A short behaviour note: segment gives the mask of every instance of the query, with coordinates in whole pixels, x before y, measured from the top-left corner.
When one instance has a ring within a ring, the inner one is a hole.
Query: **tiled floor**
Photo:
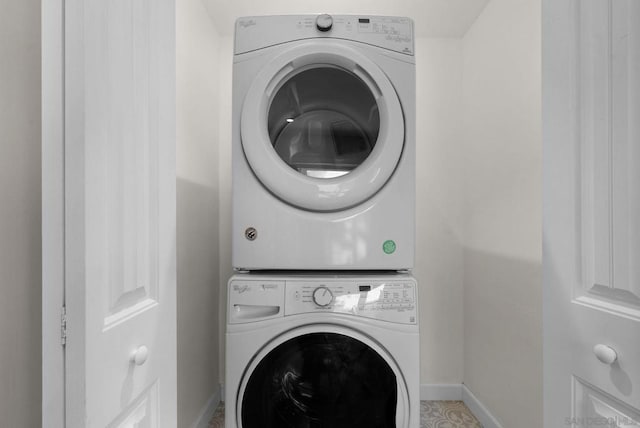
[[[463,402],[459,401],[421,401],[420,428],[481,428],[481,424],[477,420]],[[221,403],[214,415],[210,423],[210,428],[224,428],[224,403]]]
[[[224,419],[225,411],[224,404],[225,403],[221,402],[220,403],[214,414],[210,423],[209,428],[224,428]]]
[[[468,408],[462,401],[421,401],[420,418],[420,428],[483,428]]]

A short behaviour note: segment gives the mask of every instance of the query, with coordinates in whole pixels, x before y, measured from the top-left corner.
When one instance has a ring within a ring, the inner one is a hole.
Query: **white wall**
[[[416,42],[416,114],[417,118],[416,131],[417,156],[416,161],[416,262],[414,274],[418,281],[420,294],[421,384],[461,384],[463,379],[463,254],[461,238],[462,218],[461,135],[459,127],[461,121],[462,43],[460,39],[432,39],[418,38]]]
[[[219,282],[218,225],[219,221],[218,198],[218,151],[219,123],[218,98],[219,94],[218,55],[220,39],[201,0],[181,0],[176,2],[177,60],[177,275],[178,407],[178,427],[189,427],[200,415],[211,398],[219,399],[219,316],[218,311],[220,286]]]
[[[417,231],[418,235],[415,274],[420,284],[421,346],[422,359],[421,372],[421,383],[461,383],[463,372],[463,302],[462,247],[460,240],[462,205],[460,169],[460,134],[457,128],[460,122],[462,41],[458,39],[423,39],[416,40],[417,78],[417,113],[419,118],[417,128]],[[231,259],[231,130],[228,125],[220,127],[220,282],[221,286],[220,313],[220,338],[224,338],[226,283],[232,273]],[[232,38],[225,36],[222,40],[220,63],[220,124],[231,124]],[[224,377],[224,360],[220,366],[221,379]]]
[[[40,0],[24,0],[16,2],[4,2],[0,18],[0,254],[0,425],[8,427],[38,427],[41,421],[41,177],[41,147],[40,143],[41,123],[41,87]]]
[[[463,38],[463,112],[465,213],[464,224],[464,383],[505,427],[538,428],[542,426],[541,185],[541,151],[540,0],[492,0]]]
[[[220,317],[219,328],[221,341],[220,345],[221,353],[221,359],[219,367],[221,380],[224,385],[225,356],[226,305],[227,291],[227,282],[233,273],[231,257],[231,122],[232,87],[233,37],[222,37],[220,46],[219,77],[219,120],[221,125],[219,131],[219,176],[220,190],[219,199],[220,213],[219,236],[220,272],[219,282],[221,289],[219,309]]]

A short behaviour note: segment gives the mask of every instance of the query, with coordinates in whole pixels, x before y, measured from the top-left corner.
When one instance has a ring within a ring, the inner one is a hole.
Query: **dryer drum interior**
[[[381,355],[365,343],[345,335],[334,333],[310,333],[293,338],[281,344],[269,352],[257,365],[249,377],[242,399],[241,416],[243,428],[390,428],[396,427],[397,380],[393,370]]]
[[[318,178],[330,178],[346,174],[360,165],[372,151],[378,137],[380,125],[380,118],[377,102],[367,85],[358,77],[349,71],[336,66],[326,65],[316,65],[298,72],[283,83],[273,98],[269,109],[268,124],[269,137],[278,155],[290,166],[301,173]]]

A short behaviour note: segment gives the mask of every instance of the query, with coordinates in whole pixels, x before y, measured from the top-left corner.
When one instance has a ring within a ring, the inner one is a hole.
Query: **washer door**
[[[408,407],[406,385],[393,359],[368,338],[332,327],[326,328],[315,326],[313,330],[301,328],[280,338],[261,351],[254,359],[242,379],[237,404],[238,426],[242,428],[297,428],[302,427],[333,428],[404,428],[406,424],[405,412]]]
[[[270,192],[291,205],[311,211],[334,211],[349,208],[365,201],[381,189],[394,172],[401,156],[404,142],[404,118],[397,94],[383,71],[374,63],[356,50],[334,41],[312,41],[300,44],[276,57],[259,72],[249,89],[243,107],[241,121],[241,140],[246,159],[257,177]]]

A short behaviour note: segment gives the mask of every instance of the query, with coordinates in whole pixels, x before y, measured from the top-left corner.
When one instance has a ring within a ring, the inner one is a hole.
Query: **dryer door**
[[[392,85],[382,70],[372,61],[357,50],[336,42],[324,40],[302,43],[278,56],[259,72],[249,89],[244,102],[241,119],[242,146],[247,160],[258,179],[278,198],[296,207],[312,211],[334,211],[349,208],[365,201],[381,189],[394,172],[401,156],[404,142],[404,118],[398,97]]]
[[[324,428],[406,428],[408,424],[408,392],[401,373],[391,357],[368,338],[343,328],[319,326],[300,328],[280,338],[260,352],[253,360],[241,381],[236,410],[237,426],[243,428],[315,427]]]

